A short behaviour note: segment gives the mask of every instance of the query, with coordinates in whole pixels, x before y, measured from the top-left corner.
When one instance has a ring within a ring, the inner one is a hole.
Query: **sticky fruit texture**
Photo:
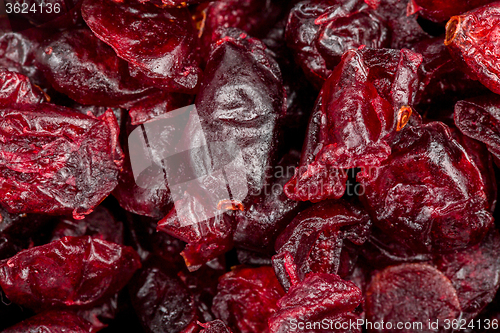
[[[446,36],[444,42],[462,70],[470,77],[480,82],[494,93],[500,93],[500,66],[498,60],[500,56],[500,51],[497,46],[500,21],[500,2],[496,2],[480,7],[458,16],[453,16],[448,22],[446,26]]]
[[[101,41],[88,29],[77,29],[62,32],[54,35],[39,48],[36,57],[36,65],[43,73],[54,89],[68,96],[79,103],[87,105],[96,105],[112,107],[122,106],[127,107],[128,103],[151,93],[154,89],[145,87],[129,77],[127,63],[118,57],[111,48]]]
[[[50,333],[61,333],[65,332],[80,333],[87,333],[94,332],[90,323],[84,320],[72,312],[64,311],[55,311],[53,310],[44,312],[23,321],[1,332],[8,333],[35,333],[39,332]]]
[[[421,54],[423,58],[423,62],[419,69],[420,84],[418,93],[416,99],[416,104],[433,105],[439,103],[441,107],[451,105],[460,99],[468,98],[486,93],[488,90],[477,81],[470,79],[464,72],[457,68],[456,63],[451,56],[444,43],[443,37],[427,38],[415,44],[410,48],[414,51]],[[426,117],[437,120],[441,115],[427,113]]]
[[[450,129],[453,137],[465,150],[467,154],[471,157],[473,161],[479,170],[485,187],[485,193],[487,197],[488,204],[488,208],[493,215],[496,206],[497,198],[497,183],[495,174],[495,170],[493,166],[493,158],[491,154],[488,150],[485,144],[469,137],[460,132],[455,126],[450,125]]]
[[[208,2],[197,7],[195,14],[201,40],[201,45],[206,56],[210,50],[210,44],[218,38],[217,28],[238,28],[250,35],[255,37],[262,38],[272,26],[282,10],[282,9],[276,1],[260,0],[222,0],[216,1]]]
[[[283,157],[277,165],[272,174],[273,180],[266,184],[261,194],[257,196],[253,196],[243,211],[234,211],[234,217],[236,221],[236,228],[233,237],[236,247],[246,249],[260,253],[270,255],[274,253],[274,244],[279,234],[285,227],[304,206],[299,202],[290,199],[283,193],[283,186],[293,175],[293,171],[298,162],[300,155],[299,151],[291,151]]]
[[[421,253],[420,251],[416,251],[408,246],[396,240],[376,227],[373,227],[370,235],[368,239],[359,250],[360,255],[372,266],[379,269],[384,268],[390,265],[394,265],[403,263],[424,262],[432,260],[432,254],[428,253]]]
[[[0,67],[10,71],[17,72],[27,76],[36,84],[42,84],[46,82],[43,74],[35,66],[35,56],[40,47],[40,40],[43,39],[44,35],[40,30],[30,29],[29,31],[17,32],[6,31],[1,33],[0,40]]]
[[[299,2],[291,9],[286,28],[286,36],[287,44],[292,50],[297,61],[310,81],[319,89],[331,73],[334,67],[340,62],[342,54],[350,48],[357,48],[362,45],[375,48],[389,47],[389,32],[384,19],[379,16],[374,10],[361,0],[333,1],[308,0]]]
[[[92,211],[116,186],[118,173],[123,163],[123,155],[118,142],[118,130],[115,116],[111,110],[98,118],[83,115],[71,109],[48,104],[18,105],[0,110],[1,123],[0,130],[2,156],[0,160],[0,203],[11,213],[34,213],[63,214],[72,213],[74,218],[81,218]]]
[[[272,166],[276,161],[276,154],[279,142],[280,120],[285,111],[284,93],[278,66],[275,61],[264,52],[265,47],[261,42],[236,29],[228,29],[216,44],[205,69],[203,81],[195,102],[206,142],[210,144],[220,142],[234,144],[241,155],[241,162],[236,162],[246,173],[246,188],[248,194],[243,202],[236,205],[232,209],[243,209],[254,196],[261,194],[270,177]],[[184,211],[183,217],[179,218],[175,208],[159,222],[158,229],[189,243],[183,252],[187,266],[194,270],[202,264],[232,249],[235,218],[229,213],[218,213],[213,217],[200,222],[191,220],[185,216],[207,216],[206,211],[214,210],[210,203],[204,204],[213,197],[218,197],[214,178],[223,184],[239,180],[230,175],[228,180],[214,176],[214,166],[206,166],[203,161],[213,157],[193,154],[189,157],[193,168],[202,174],[199,178],[199,188],[195,193],[176,202],[176,208],[181,207]],[[194,143],[199,138],[189,137]]]
[[[138,125],[146,122],[173,110],[189,105],[192,100],[192,96],[187,94],[171,93],[163,91],[158,91],[147,96],[132,103],[128,113],[131,121],[131,125]]]
[[[436,22],[441,22],[446,21],[455,15],[461,14],[492,2],[495,0],[466,0],[468,1],[456,0],[447,1],[439,0],[410,0],[408,4],[408,12],[412,14],[416,12],[421,16],[429,20]]]
[[[129,286],[132,304],[142,324],[145,331],[151,333],[178,333],[183,332],[188,327],[196,325],[197,315],[197,310],[193,295],[189,291],[176,274],[169,267],[165,262],[155,257],[151,257],[144,265],[139,274],[134,277]]]
[[[118,3],[110,0],[85,0],[82,5],[82,16],[95,35],[113,48],[118,56],[128,61],[131,74],[145,83],[157,86],[167,91],[193,92],[197,89],[200,73],[196,34],[188,8],[160,8],[150,4],[141,4],[137,2],[127,1]]]
[[[304,279],[309,272],[318,273],[337,274],[341,264],[341,253],[345,244],[350,243],[358,245],[362,245],[369,235],[371,223],[370,218],[364,209],[360,206],[343,201],[323,201],[299,213],[280,235],[275,244],[277,254],[273,256],[273,267],[282,286],[287,290]]]
[[[452,320],[459,317],[461,309],[455,289],[449,279],[439,271],[430,265],[416,263],[391,266],[379,272],[373,277],[366,293],[365,307],[367,320],[373,322],[399,322],[422,323],[422,327],[414,327],[403,330],[392,328],[376,329],[376,327],[368,328],[368,332],[436,332],[426,324],[429,319],[433,322],[439,320],[439,331],[446,332],[443,327],[445,319]]]
[[[13,104],[36,104],[46,102],[46,97],[40,88],[36,87],[30,82],[29,78],[22,74],[2,69],[0,69],[0,107],[7,107]]]
[[[358,167],[364,169],[361,173],[367,173],[371,167],[375,167],[388,158],[391,152],[391,144],[399,131],[406,126],[412,113],[412,106],[419,83],[417,71],[422,59],[420,55],[408,50],[370,49],[366,47],[345,52],[341,62],[325,83],[320,93],[311,117],[300,166],[296,169],[294,177],[285,185],[285,193],[291,199],[304,201],[308,200],[315,202],[330,198],[337,199],[344,195],[347,176],[346,169]]]
[[[432,122],[425,125],[405,128],[393,147],[391,156],[378,167],[372,175],[366,176],[358,174],[358,178],[366,192],[361,198],[373,219],[374,224],[394,239],[406,245],[417,252],[431,252],[448,251],[462,248],[476,244],[483,239],[492,224],[492,216],[488,209],[488,204],[483,181],[478,168],[460,145],[453,139],[447,126],[439,122]]]
[[[138,186],[135,180],[131,165],[128,141],[129,134],[137,127],[127,123],[124,131],[120,136],[120,143],[123,148],[124,154],[124,162],[122,170],[118,173],[118,183],[112,194],[118,201],[122,208],[132,213],[150,217],[160,219],[169,213],[173,207],[173,203],[170,192],[166,184],[161,183],[147,188],[143,188]]]
[[[9,259],[5,259],[0,262],[0,285],[9,299],[16,303],[38,311],[47,308],[75,308],[90,307],[111,296],[124,287],[137,269],[141,266],[140,260],[137,254],[132,248],[123,246],[87,236],[81,237],[65,237],[47,244],[22,251]]]
[[[500,246],[500,233],[494,228],[486,237],[483,242],[470,248],[464,250],[438,256],[434,259],[434,263],[437,269],[447,276],[456,290],[463,314],[462,317],[468,320],[474,318],[488,303],[492,302],[500,285],[500,262],[499,258]]]
[[[342,280],[339,276],[332,274],[316,273],[318,274],[310,274],[300,283],[290,288],[287,294],[278,301],[278,310],[269,320],[269,333],[285,333],[295,330],[291,324],[293,321],[305,323],[310,322],[316,322],[339,323],[335,330],[331,329],[318,329],[317,324],[315,328],[306,326],[299,332],[304,333],[322,332],[361,333],[361,326],[357,326],[351,327],[345,323],[354,322],[360,317],[352,312],[362,302],[362,294],[360,289],[352,282]],[[342,325],[347,328],[339,329]]]
[[[62,217],[58,218],[55,226],[52,232],[52,241],[68,236],[72,236],[76,237],[81,236],[90,236],[110,242],[118,244],[123,244],[124,232],[122,223],[116,220],[110,212],[105,208],[99,205],[95,210],[83,219],[76,219],[69,217]]]
[[[228,328],[222,320],[218,319],[217,319],[207,323],[200,323],[200,326],[204,327],[202,328],[204,329],[199,332],[202,333],[232,333],[230,329]]]
[[[277,301],[285,294],[277,279],[271,266],[263,266],[255,268],[248,268],[240,266],[222,276],[219,281],[218,292],[214,299],[213,303],[212,310],[216,317],[223,320],[230,327],[233,332],[238,333],[269,332],[267,324],[267,319],[277,311]]]
[[[454,109],[454,121],[459,130],[466,136],[484,143],[495,158],[497,165],[500,158],[500,96],[491,94],[457,102]]]

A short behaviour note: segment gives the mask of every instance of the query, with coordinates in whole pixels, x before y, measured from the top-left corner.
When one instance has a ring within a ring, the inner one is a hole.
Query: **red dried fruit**
[[[351,312],[362,302],[362,295],[360,290],[354,283],[342,280],[339,276],[332,274],[316,273],[310,274],[300,283],[291,287],[287,294],[278,301],[278,310],[269,320],[269,333],[286,333],[295,331],[299,328],[298,332],[305,333],[321,332],[356,333],[361,333],[361,326],[356,325],[352,328],[349,322],[356,322],[360,317]],[[317,325],[313,327],[308,327],[307,323],[312,324],[315,322],[329,323],[330,329],[319,329]],[[301,322],[302,327],[298,326]]]
[[[309,272],[318,273],[337,274],[341,263],[341,252],[345,243],[352,242],[360,246],[368,237],[371,224],[369,215],[359,206],[342,201],[323,201],[299,213],[296,217],[279,236],[276,242],[276,254],[273,258],[273,266],[280,282],[286,290],[304,279]]]
[[[399,141],[393,146],[391,156],[378,167],[373,175],[366,176],[358,174],[358,178],[365,190],[365,194],[361,197],[373,219],[374,224],[391,237],[418,252],[448,251],[473,245],[481,241],[492,224],[493,220],[488,208],[484,184],[478,169],[462,147],[453,139],[449,130],[443,123],[434,122],[424,125],[406,128],[400,134]]]
[[[462,15],[452,17],[448,22],[446,26],[446,32],[445,43],[452,55],[458,62],[461,67],[470,78],[477,80],[493,92],[500,93],[500,64],[498,60],[500,57],[500,51],[497,46],[498,35],[499,33],[498,28],[500,25],[500,2],[495,2],[475,9]]]
[[[361,0],[337,1],[327,1],[309,0],[299,2],[291,9],[286,28],[286,36],[287,44],[293,51],[297,61],[310,81],[319,89],[330,74],[335,66],[340,62],[342,54],[350,48],[357,48],[362,45],[375,48],[389,47],[389,34],[385,21],[371,8]]]
[[[78,219],[91,212],[116,186],[118,173],[123,163],[123,156],[118,141],[118,129],[115,117],[111,109],[98,118],[83,115],[73,110],[48,104],[18,105],[10,108],[0,109],[0,136],[2,143],[0,147],[1,154],[0,163],[0,202],[10,213],[38,213],[61,214],[72,213],[74,218]]]
[[[284,93],[278,66],[274,60],[264,52],[265,46],[259,41],[249,37],[240,30],[230,28],[224,32],[225,36],[217,42],[207,64],[200,90],[195,103],[200,120],[204,138],[199,138],[200,132],[183,134],[193,142],[206,142],[208,149],[193,150],[189,152],[188,158],[190,170],[183,171],[189,175],[190,179],[197,178],[196,192],[191,189],[190,195],[176,202],[176,209],[183,208],[182,215],[173,209],[158,225],[158,230],[164,231],[189,243],[183,253],[188,268],[194,270],[202,264],[228,251],[233,246],[232,237],[235,223],[234,217],[225,211],[223,204],[227,203],[232,210],[245,209],[246,202],[250,202],[253,195],[259,195],[270,179],[271,167],[275,160],[278,147],[279,121],[285,112]],[[220,186],[227,187],[229,181],[238,184],[237,188],[243,202],[235,202],[229,193],[221,193]],[[219,170],[228,166],[226,152],[231,155],[229,160],[234,168],[247,173],[241,182],[234,171],[228,172],[228,176]],[[206,220],[198,221],[193,217],[212,216]],[[217,149],[216,142],[227,144],[223,149]],[[160,151],[152,154],[162,156]]]
[[[146,83],[169,91],[194,92],[197,88],[201,71],[198,65],[197,43],[194,26],[188,8],[159,8],[150,4],[142,4],[131,1],[117,2],[109,0],[84,0],[82,7],[82,16],[95,35],[113,48],[118,56],[129,62],[129,67],[133,76]]]
[[[78,333],[87,333],[94,332],[90,323],[84,320],[72,312],[64,311],[46,311],[23,321],[3,331],[5,333],[34,333],[38,332],[51,333],[61,333],[65,332]]]
[[[267,325],[267,320],[277,309],[276,302],[284,295],[284,291],[279,284],[272,268],[268,266],[264,266],[256,268],[247,268],[240,266],[222,276],[219,281],[218,292],[213,301],[212,310],[216,317],[223,320],[236,333],[269,332]]]
[[[159,91],[159,92],[151,94],[140,100],[131,104],[129,111],[130,120],[132,125],[138,125],[146,122],[173,110],[189,105],[192,100],[192,96],[188,95]]]
[[[439,319],[439,331],[445,332],[444,327],[446,318],[450,321],[456,319],[460,315],[461,309],[457,294],[452,284],[445,275],[428,264],[403,264],[396,266],[391,266],[378,273],[373,277],[366,293],[366,319],[370,322],[380,324],[367,327],[369,332],[437,332],[428,325],[429,319],[432,323]],[[397,322],[412,323],[411,328],[395,328]],[[414,323],[422,323],[416,327]],[[381,328],[382,322],[387,323]],[[391,328],[387,325],[391,323]]]
[[[71,308],[90,307],[111,296],[124,287],[134,273],[141,265],[138,255],[132,248],[123,246],[87,236],[81,237],[66,237],[48,244],[21,251],[13,257],[0,261],[0,285],[9,299],[16,303],[39,311],[43,309],[56,307]]]
[[[236,248],[243,248],[263,254],[270,255],[274,253],[274,244],[279,234],[294,217],[303,206],[301,203],[290,199],[283,193],[283,185],[292,177],[295,166],[298,162],[299,155],[299,151],[293,151],[284,156],[277,166],[273,168],[272,179],[264,188],[260,196],[252,196],[250,202],[245,205],[245,209],[241,211],[237,210],[233,212],[236,223],[236,227],[233,237]]]
[[[423,62],[419,69],[420,85],[416,99],[416,103],[431,105],[447,103],[453,105],[457,100],[482,94],[489,91],[478,82],[471,79],[457,67],[455,62],[451,56],[443,42],[443,36],[430,39],[426,39],[412,46],[412,50],[423,55]],[[439,115],[433,114],[428,114],[425,116],[438,120]]]
[[[42,91],[31,83],[28,77],[18,73],[0,69],[0,107],[3,108],[15,104],[38,104],[46,101],[46,97]]]
[[[215,31],[219,28],[238,28],[250,35],[259,38],[264,37],[279,15],[282,9],[274,1],[260,0],[220,0],[209,2],[205,5],[201,5],[197,7],[195,16],[198,20],[197,24],[202,46],[207,54],[210,50],[210,44],[218,39],[218,33]]]
[[[36,65],[43,73],[54,89],[65,94],[79,103],[89,105],[95,105],[115,107],[119,106],[128,107],[129,103],[157,91],[153,88],[145,87],[129,77],[127,63],[116,56],[112,49],[93,35],[89,29],[76,29],[62,32],[51,37],[38,51],[36,59]]]
[[[496,95],[488,95],[457,102],[455,106],[454,118],[455,124],[464,135],[484,143],[495,158],[497,165],[500,160],[500,98]]]
[[[411,0],[408,4],[408,12],[412,14],[418,12],[418,14],[427,19],[437,22],[442,22],[447,20],[452,16],[464,13],[477,7],[482,6],[496,0],[469,0],[465,1],[461,0]]]
[[[459,252],[454,252],[440,256],[435,256],[434,263],[439,270],[449,279],[456,290],[462,311],[462,318],[468,320],[472,319],[489,303],[494,299],[496,293],[500,286],[500,261],[498,260],[500,252],[500,233],[496,230],[492,230],[482,243]]]
[[[232,333],[231,331],[225,324],[222,320],[217,319],[207,323],[200,323],[198,324],[204,328],[204,329],[199,332],[202,333]]]
[[[404,127],[409,120],[411,113],[411,106],[418,88],[417,70],[422,60],[421,56],[408,50],[398,50],[361,48],[357,50],[350,50],[344,53],[342,61],[325,83],[318,98],[317,103],[309,124],[308,135],[304,147],[301,163],[294,176],[285,186],[285,192],[289,198],[303,201],[308,200],[315,202],[330,198],[339,198],[345,193],[346,169],[360,167],[364,169],[378,166],[383,161],[388,158],[391,152],[390,144],[400,129]]]
[[[62,217],[58,219],[52,234],[51,242],[52,241],[68,236],[72,236],[76,237],[81,236],[90,236],[110,242],[118,244],[123,244],[124,231],[123,230],[123,224],[115,219],[111,213],[105,208],[99,205],[95,210],[83,219],[76,219],[68,217]]]
[[[129,288],[132,304],[146,332],[151,333],[176,333],[185,332],[184,329],[191,325],[196,325],[197,315],[196,305],[193,296],[182,282],[169,267],[169,265],[158,258],[153,257],[145,263],[143,268],[140,272],[131,282]]]
[[[114,320],[116,316],[119,311],[118,302],[119,293],[116,294],[92,308],[88,309],[83,309],[76,311],[77,315],[92,324],[93,330],[96,332],[108,326],[108,324]]]

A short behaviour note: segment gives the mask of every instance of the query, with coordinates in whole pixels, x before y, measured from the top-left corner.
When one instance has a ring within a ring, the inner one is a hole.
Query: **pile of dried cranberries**
[[[372,332],[486,332],[500,329],[500,233],[496,225],[497,180],[500,164],[500,3],[487,0],[79,0],[5,0],[5,13],[0,16],[0,331],[8,333],[39,332],[255,333]]]

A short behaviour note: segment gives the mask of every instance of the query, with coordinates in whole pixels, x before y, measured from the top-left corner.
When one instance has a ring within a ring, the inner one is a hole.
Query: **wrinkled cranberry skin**
[[[0,69],[0,107],[6,107],[13,104],[38,104],[46,101],[46,98],[42,91],[31,83],[28,77],[18,73]]]
[[[284,291],[279,284],[272,268],[268,266],[263,266],[256,268],[247,268],[239,266],[221,277],[219,281],[218,292],[213,301],[212,310],[216,317],[222,320],[229,325],[233,332],[238,333],[269,332],[267,325],[267,320],[277,309],[276,302],[284,295]]]
[[[66,237],[48,244],[21,251],[13,257],[0,262],[0,285],[9,299],[16,303],[39,311],[45,308],[75,308],[90,307],[111,296],[124,287],[134,273],[140,266],[140,260],[137,254],[132,248],[123,246],[87,236],[81,237]]]
[[[500,285],[500,264],[498,260],[498,253],[500,253],[500,233],[495,229],[489,233],[482,243],[462,251],[436,256],[434,263],[437,269],[450,279],[457,292],[463,313],[462,317],[468,320],[474,318],[486,305],[492,301]]]
[[[304,205],[299,202],[290,199],[283,193],[283,185],[292,177],[294,168],[298,161],[300,155],[298,151],[292,151],[284,156],[272,173],[273,180],[265,186],[261,195],[252,197],[251,203],[247,204],[243,211],[234,211],[234,217],[236,221],[236,228],[233,237],[236,248],[243,248],[263,254],[270,255],[274,253],[274,244],[279,234],[285,227],[301,209]]]
[[[440,122],[433,122],[425,125],[405,128],[402,132],[398,141],[392,149],[392,155],[377,168],[375,174],[367,177],[358,177],[365,189],[365,193],[361,198],[374,220],[374,224],[389,235],[417,252],[446,251],[467,247],[481,241],[492,224],[492,217],[489,211],[483,182],[478,169],[466,152],[452,137],[448,128]]]
[[[160,9],[152,4],[142,4],[131,1],[120,3],[109,0],[84,0],[82,7],[82,15],[85,21],[99,39],[110,45],[115,51],[118,56],[129,62],[129,67],[133,76],[146,83],[166,90],[190,93],[196,91],[201,71],[198,65],[197,43],[194,26],[187,8],[166,8]]]
[[[451,127],[450,128],[453,138],[462,146],[478,168],[482,177],[483,182],[485,185],[485,194],[487,195],[488,203],[488,208],[493,215],[495,209],[497,200],[497,184],[494,167],[493,166],[493,158],[486,145],[461,133],[455,126]]]
[[[456,126],[464,135],[484,143],[495,158],[497,165],[500,158],[500,99],[497,95],[492,94],[457,102],[454,111],[454,121]]]
[[[225,324],[222,320],[216,319],[216,320],[203,324],[199,323],[204,329],[199,332],[201,333],[232,333],[231,331]]]
[[[170,93],[162,91],[158,91],[139,100],[131,104],[129,111],[130,120],[132,125],[138,125],[154,119],[155,117],[160,116],[170,111],[189,105],[192,100],[192,96],[183,94],[174,93]]]
[[[410,13],[418,12],[418,15],[435,22],[442,22],[447,20],[452,16],[464,13],[478,7],[479,7],[495,1],[493,0],[469,0],[465,1],[461,0],[411,0],[408,4],[408,9]]]
[[[39,213],[60,214],[73,213],[73,218],[81,218],[92,211],[116,186],[118,172],[123,162],[123,156],[118,141],[118,129],[115,117],[111,109],[99,118],[83,115],[70,109],[48,104],[20,105],[0,110],[0,116],[3,120],[0,126],[0,135],[2,142],[0,149],[5,155],[0,161],[0,189],[1,203],[10,213]]]
[[[500,65],[498,61],[500,55],[500,51],[497,46],[498,27],[500,23],[500,2],[495,2],[475,9],[462,15],[452,17],[448,22],[446,26],[446,33],[445,44],[454,58],[467,75],[473,79],[477,80],[493,92],[500,94]]]
[[[439,320],[439,332],[447,332],[443,327],[445,319],[452,320],[457,318],[461,310],[459,301],[455,290],[449,279],[439,271],[428,264],[403,264],[396,266],[391,266],[379,272],[373,277],[366,293],[366,319],[372,322],[423,322],[423,328],[402,330],[397,328],[383,330],[374,328],[367,331],[372,332],[436,332],[432,328],[425,324],[428,320],[434,321]]]
[[[276,254],[273,258],[273,267],[282,286],[286,289],[304,279],[308,273],[320,273],[337,274],[341,264],[341,252],[345,242],[351,241],[358,245],[362,245],[367,238],[371,224],[369,215],[360,206],[342,201],[323,201],[299,213],[280,235],[276,242]],[[359,227],[359,230],[352,230]]]
[[[307,142],[304,146],[302,161],[293,178],[285,186],[285,192],[289,198],[296,200],[309,200],[315,202],[330,198],[338,200],[345,192],[346,169],[357,167],[367,167],[376,166],[389,157],[391,150],[390,145],[395,135],[408,121],[411,111],[406,111],[413,103],[418,87],[418,78],[417,71],[422,59],[420,55],[408,50],[398,50],[361,48],[357,50],[350,50],[344,53],[342,60],[325,83],[321,91],[311,118]],[[407,113],[404,121],[401,115]]]
[[[52,241],[68,236],[78,237],[79,236],[90,236],[110,242],[118,244],[123,244],[124,231],[123,230],[123,224],[115,219],[111,213],[105,208],[99,205],[95,210],[83,219],[76,219],[68,217],[62,217],[57,219],[57,223],[52,232]]]
[[[296,60],[301,66],[309,80],[319,89],[330,74],[335,66],[340,62],[342,54],[350,48],[356,48],[362,45],[375,48],[389,47],[389,40],[388,31],[384,20],[372,9],[362,1],[356,0],[327,2],[329,1],[309,0],[300,2],[294,6],[290,12],[286,29],[286,35],[287,45],[293,50]]]
[[[410,48],[414,51],[423,55],[423,62],[419,69],[420,84],[418,93],[416,99],[416,103],[430,105],[438,103],[442,104],[444,103],[453,105],[457,100],[475,96],[489,91],[478,82],[471,79],[457,67],[456,63],[453,59],[444,43],[443,37],[436,37],[423,40]],[[436,114],[426,114],[427,117],[439,120]]]
[[[181,332],[192,323],[196,323],[197,315],[195,303],[193,296],[175,273],[168,265],[160,259],[153,257],[144,264],[143,269],[134,278],[131,282],[129,288],[132,304],[146,332],[151,333],[177,333]]]
[[[271,27],[282,10],[275,2],[264,0],[221,0],[209,2],[205,5],[200,5],[196,10],[196,15],[202,17],[200,24],[201,42],[205,53],[209,52],[211,43],[215,41],[218,37],[217,28],[238,28],[252,36],[260,38],[264,36]]]
[[[120,106],[126,107],[132,101],[151,93],[154,89],[145,87],[131,79],[128,75],[127,63],[116,56],[112,49],[93,35],[89,29],[78,29],[63,32],[55,35],[38,50],[36,58],[36,65],[43,73],[54,89],[65,94],[79,103],[87,105],[95,105],[115,107]]]
[[[90,323],[84,320],[72,312],[64,311],[46,311],[23,321],[1,332],[8,333],[37,333],[41,332],[48,333],[61,333],[65,332],[80,333],[88,333],[93,332]]]
[[[127,124],[125,130],[120,136],[120,142],[124,152],[124,162],[122,170],[118,173],[118,183],[112,194],[118,201],[121,207],[126,210],[135,214],[146,216],[158,219],[160,219],[169,213],[172,208],[173,203],[169,189],[163,184],[159,184],[155,187],[145,188],[139,187],[136,182],[133,173],[130,158],[128,142],[128,135],[137,127]]]
[[[334,322],[355,322],[359,317],[351,312],[362,302],[362,297],[361,290],[352,282],[343,280],[335,274],[313,273],[307,276],[302,282],[290,288],[287,294],[278,301],[278,310],[269,320],[269,333],[286,333],[294,330],[290,326],[293,319],[299,322],[320,322],[325,319]],[[353,329],[349,324],[345,330],[345,323],[341,329],[336,329],[335,332],[346,333],[361,333],[361,327],[355,325]],[[304,329],[299,331],[303,333],[324,332],[332,332],[332,330],[314,329]]]

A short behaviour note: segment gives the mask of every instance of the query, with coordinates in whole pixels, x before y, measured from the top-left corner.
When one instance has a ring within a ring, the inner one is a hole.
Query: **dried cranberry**
[[[155,333],[179,333],[192,324],[196,324],[197,314],[196,306],[193,295],[189,291],[180,279],[175,274],[168,265],[160,259],[153,257],[145,263],[143,268],[138,275],[134,278],[129,287],[133,307],[138,315],[146,332]]]
[[[400,134],[399,142],[393,146],[391,156],[378,167],[373,174],[366,177],[358,175],[365,190],[362,198],[368,211],[374,219],[374,224],[393,238],[418,252],[445,251],[466,247],[480,242],[492,224],[492,217],[488,209],[485,187],[478,169],[462,147],[453,139],[449,130],[443,123],[433,122],[425,125],[405,128]]]
[[[0,107],[6,107],[15,104],[38,104],[46,101],[46,97],[40,89],[31,83],[28,77],[18,73],[0,69]]]
[[[65,94],[77,102],[88,105],[95,105],[116,107],[120,106],[127,107],[129,103],[154,92],[154,89],[145,87],[129,77],[127,63],[116,56],[112,49],[93,35],[89,29],[76,29],[62,32],[51,37],[38,51],[36,59],[36,65],[44,74],[47,79],[56,90]]]
[[[360,289],[351,282],[342,280],[339,276],[333,274],[315,273],[309,275],[300,283],[291,287],[287,294],[278,301],[278,310],[269,320],[269,333],[286,333],[297,329],[299,321],[305,327],[300,330],[301,333],[323,332],[356,333],[361,333],[361,326],[355,325],[353,328],[348,322],[356,322],[360,317],[351,312],[362,302],[362,297]],[[314,322],[320,322],[329,324],[330,329],[322,329],[317,326],[312,327],[308,327],[307,323],[314,324]],[[294,323],[297,327],[293,328]],[[336,322],[338,326],[334,326]]]
[[[373,277],[366,293],[366,320],[372,323],[371,327],[367,327],[369,332],[402,332],[401,328],[397,328],[394,324],[399,322],[408,323],[413,323],[410,328],[405,328],[404,332],[436,332],[433,328],[429,326],[429,320],[432,322],[439,321],[439,331],[444,332],[445,320],[453,321],[460,315],[461,309],[457,294],[449,279],[438,270],[427,264],[404,264],[396,266],[391,266],[378,273]],[[421,323],[420,327],[413,324]],[[387,325],[381,326],[382,321]],[[393,324],[390,328],[387,323]]]
[[[440,256],[435,256],[434,263],[439,270],[449,279],[456,290],[463,314],[462,317],[468,320],[474,318],[487,304],[491,302],[500,286],[500,263],[497,258],[500,252],[500,233],[496,230],[492,230],[484,240],[483,242],[475,246],[458,252],[454,252]]]
[[[52,241],[68,236],[72,236],[76,237],[81,236],[90,236],[118,244],[123,244],[123,224],[115,219],[113,215],[105,208],[99,205],[95,210],[83,219],[76,219],[68,217],[62,217],[57,219],[57,223],[52,233]]]
[[[13,257],[0,262],[0,285],[9,299],[16,303],[39,311],[45,308],[54,307],[60,307],[79,308],[92,306],[111,296],[124,287],[133,274],[141,265],[137,254],[132,248],[123,246],[87,236],[81,237],[66,237],[48,244],[21,251]]]
[[[197,43],[194,26],[187,8],[159,8],[150,4],[141,4],[133,1],[117,2],[110,0],[84,0],[82,7],[82,15],[86,23],[99,38],[113,48],[118,56],[128,61],[132,75],[144,82],[171,91],[193,92],[197,87],[201,71],[198,66]]]
[[[73,213],[73,218],[81,218],[92,211],[116,186],[118,173],[123,161],[123,156],[118,143],[118,130],[115,116],[111,109],[99,118],[86,116],[69,109],[48,104],[20,105],[0,110],[0,116],[3,120],[0,126],[0,134],[2,141],[0,148],[3,154],[0,164],[1,203],[10,213],[24,213],[33,212],[57,214]]]
[[[276,242],[277,253],[273,258],[273,266],[280,282],[286,289],[304,279],[307,274],[312,272],[319,273],[337,274],[341,263],[341,253],[344,243],[349,240],[360,245],[365,241],[369,234],[370,218],[364,210],[356,205],[341,201],[323,201],[298,214],[296,218],[292,221],[278,238]],[[358,232],[353,232],[353,228],[359,228]]]
[[[37,332],[52,333],[70,332],[75,333],[88,333],[93,332],[91,324],[73,313],[66,311],[47,311],[25,320],[3,331],[6,333],[33,333]]]
[[[397,50],[360,48],[359,50],[350,50],[344,53],[342,61],[325,83],[321,91],[309,125],[307,142],[305,143],[300,167],[296,171],[294,177],[285,186],[285,192],[290,199],[315,202],[330,198],[340,198],[344,193],[347,176],[346,169],[357,167],[365,168],[378,165],[390,156],[391,150],[390,145],[394,137],[408,122],[412,112],[411,106],[418,88],[417,70],[422,60],[421,56],[408,50],[396,51]]]
[[[418,12],[418,14],[427,19],[437,22],[442,22],[448,20],[451,16],[460,14],[494,1],[495,0],[469,0],[465,1],[457,0],[411,0],[408,4],[408,9],[409,13],[413,13]]]
[[[256,268],[247,268],[239,266],[220,278],[218,289],[219,291],[215,297],[213,303],[212,310],[216,317],[223,320],[236,333],[269,332],[267,325],[267,320],[277,309],[276,302],[284,295],[284,291],[279,284],[272,268],[268,266],[264,266]]]
[[[496,2],[475,9],[462,15],[452,17],[448,22],[446,26],[446,37],[444,43],[469,77],[478,80],[485,86],[492,91],[496,93],[500,93],[500,66],[498,60],[500,56],[500,52],[496,46],[497,40],[498,28],[500,21],[500,3]]]
[[[138,125],[144,123],[168,112],[189,105],[192,99],[192,96],[182,94],[159,91],[137,101],[131,104],[129,111],[130,120],[132,125]]]
[[[496,95],[488,95],[457,102],[455,105],[454,120],[457,127],[462,133],[469,137],[484,143],[495,158],[497,165],[500,158],[500,139],[499,135],[500,131],[500,98]]]

